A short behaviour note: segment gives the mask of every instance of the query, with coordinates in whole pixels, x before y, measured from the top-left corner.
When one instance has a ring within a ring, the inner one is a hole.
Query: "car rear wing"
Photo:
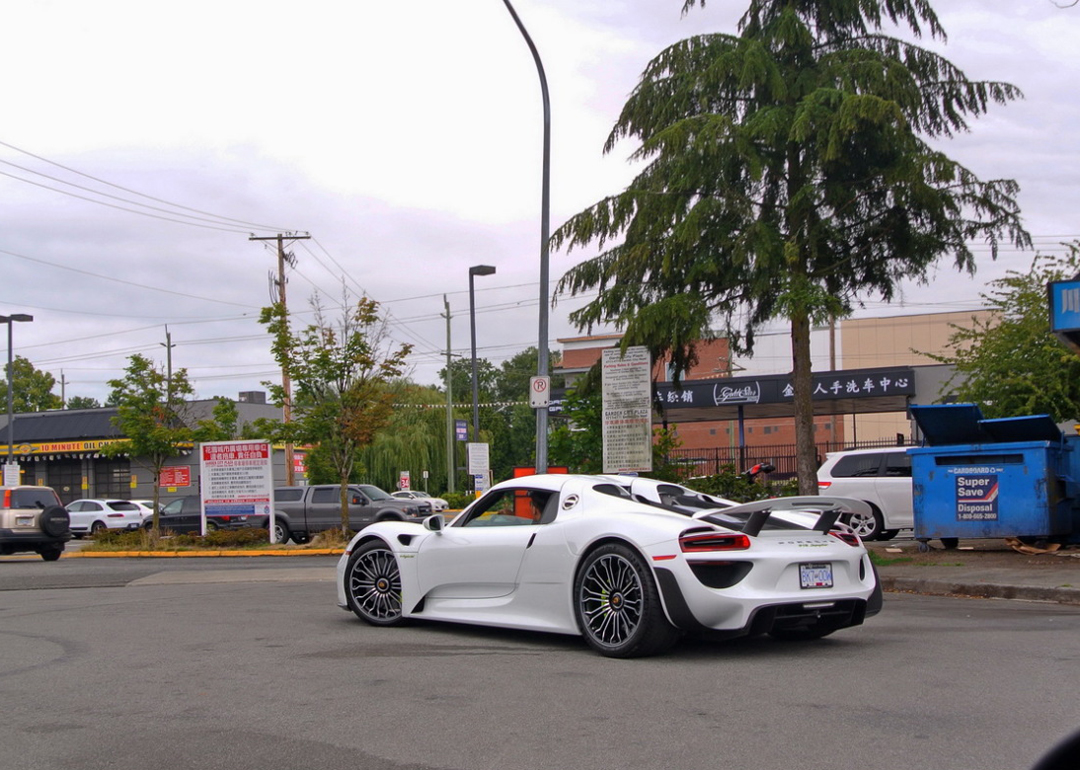
[[[825,496],[797,496],[765,499],[729,508],[716,510],[709,512],[726,517],[748,515],[745,526],[740,531],[752,537],[760,533],[774,511],[793,511],[819,514],[812,530],[826,533],[833,529],[838,519],[844,515],[856,513],[866,516],[871,515],[871,508],[867,503],[849,498]]]

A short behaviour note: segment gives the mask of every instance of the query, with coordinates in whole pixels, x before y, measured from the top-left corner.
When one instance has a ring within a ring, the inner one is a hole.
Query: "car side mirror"
[[[424,528],[440,534],[444,527],[444,517],[440,514],[434,514],[424,519],[423,524]]]
[[[363,499],[357,495],[353,495],[351,500],[351,504],[358,505],[363,504]]]

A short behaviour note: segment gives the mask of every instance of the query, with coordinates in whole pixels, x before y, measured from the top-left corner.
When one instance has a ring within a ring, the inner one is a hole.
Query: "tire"
[[[310,542],[310,536],[305,533],[301,534],[295,533],[291,533],[290,538],[298,545],[302,545]]]
[[[218,523],[211,520],[207,520],[206,525],[206,530],[208,534],[212,532],[217,532],[220,528]]]
[[[58,545],[43,547],[39,552],[43,560],[48,561],[55,561],[59,560],[64,550],[63,544]]]
[[[680,637],[680,631],[671,625],[664,613],[655,581],[650,569],[636,551],[623,544],[611,543],[599,547],[586,556],[577,572],[574,584],[574,607],[577,624],[587,643],[595,650],[606,657],[625,658],[642,657],[657,654],[672,646]]]
[[[39,525],[44,532],[51,537],[58,537],[69,531],[70,525],[70,517],[66,509],[61,506],[51,506],[43,511],[39,517]]]
[[[95,536],[106,530],[107,530],[107,525],[103,522],[99,521],[95,521],[91,526],[89,532],[91,536]]]
[[[349,608],[362,620],[374,626],[389,627],[403,624],[401,597],[401,578],[396,558],[388,546],[381,541],[371,540],[358,547],[350,557],[345,571],[344,588]]]
[[[808,627],[804,628],[782,629],[773,630],[769,632],[769,636],[779,641],[791,642],[808,641],[819,639],[829,635],[838,629],[833,628]]]
[[[959,538],[953,537],[942,537],[940,539],[944,549],[949,550],[957,549],[959,544]]]
[[[870,516],[866,516],[855,513],[850,514],[847,523],[862,540],[876,540],[883,529],[883,519],[877,508],[871,504],[871,512]]]
[[[898,529],[893,529],[889,530],[883,530],[878,534],[877,539],[879,541],[886,541],[891,540],[896,537],[899,531]]]
[[[291,536],[290,530],[288,524],[275,516],[274,531],[274,542],[278,544],[283,544],[287,543]]]

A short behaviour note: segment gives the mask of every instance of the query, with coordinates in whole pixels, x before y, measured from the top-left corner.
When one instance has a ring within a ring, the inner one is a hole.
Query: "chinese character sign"
[[[651,389],[651,362],[647,347],[631,347],[624,354],[617,348],[603,350],[602,373],[603,468],[606,473],[652,471],[652,443],[650,395]]]

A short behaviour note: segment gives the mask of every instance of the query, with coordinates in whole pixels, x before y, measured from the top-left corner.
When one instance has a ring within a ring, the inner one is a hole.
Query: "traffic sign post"
[[[550,377],[546,376],[535,376],[530,378],[530,406],[534,409],[545,409],[549,406],[550,400]]]

